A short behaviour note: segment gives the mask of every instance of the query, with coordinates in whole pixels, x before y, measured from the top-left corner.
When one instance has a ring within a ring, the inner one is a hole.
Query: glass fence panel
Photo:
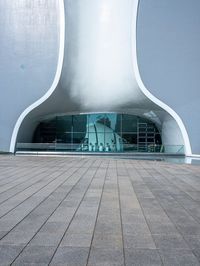
[[[16,151],[34,151],[38,152],[43,151],[50,151],[77,152],[109,152],[107,153],[123,152],[127,153],[128,152],[135,152],[156,153],[176,154],[183,155],[184,153],[184,146],[182,145],[153,145],[149,146],[143,145],[138,146],[137,144],[123,144],[123,146],[121,146],[113,145],[112,147],[109,145],[103,145],[103,143],[93,145],[84,143],[80,144],[74,143],[17,143],[16,147]]]

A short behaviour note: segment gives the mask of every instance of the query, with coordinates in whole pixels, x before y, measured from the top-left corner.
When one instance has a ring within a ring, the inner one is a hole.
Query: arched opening
[[[149,119],[135,115],[118,113],[92,113],[88,114],[75,114],[73,115],[59,114],[41,118],[37,125],[34,129],[30,143],[17,143],[17,151],[27,150],[44,151],[57,151],[80,152],[164,152],[165,148],[162,142],[162,128],[161,128]]]
[[[141,80],[137,63],[136,42],[136,32],[138,1],[116,1],[103,1],[96,5],[93,0],[86,6],[80,0],[80,5],[66,1],[61,4],[62,15],[60,41],[60,50],[57,70],[53,84],[45,95],[26,109],[19,117],[13,131],[10,148],[11,152],[22,150],[46,150],[97,151],[114,151],[157,152],[191,154],[191,149],[189,139],[184,125],[180,117],[167,105],[152,95],[146,88]],[[89,115],[95,116],[99,112],[106,112],[107,116],[114,112],[116,117],[122,122],[121,131],[117,132],[117,127],[108,126],[105,117],[90,125],[89,120]],[[63,123],[61,119],[71,119],[71,130],[59,131],[58,123]],[[137,127],[130,132],[123,129],[123,122],[123,121],[137,121]],[[75,112],[81,126],[80,119],[84,120],[84,126],[85,130],[75,131],[74,126]],[[109,13],[110,18],[107,22],[102,20],[102,9],[106,5],[109,10],[116,11]],[[150,125],[153,125],[155,135],[153,138],[149,131]],[[112,134],[117,139],[114,143],[116,147],[110,143]],[[55,126],[53,133],[49,134],[51,125]],[[39,132],[47,129],[49,136]],[[71,26],[65,28],[65,22]],[[119,19],[118,13],[122,14]],[[88,114],[79,115],[84,112]]]

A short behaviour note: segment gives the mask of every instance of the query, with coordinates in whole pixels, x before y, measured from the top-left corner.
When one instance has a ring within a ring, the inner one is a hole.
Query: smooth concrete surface
[[[200,144],[199,139],[200,125],[199,120],[200,106],[199,102],[200,94],[199,86],[200,80],[199,70],[200,66],[200,33],[199,20],[200,4],[199,0],[190,1],[186,0],[161,1],[155,0],[140,0],[137,24],[137,53],[139,69],[142,79],[149,91],[159,99],[170,106],[181,117],[188,132],[193,154],[200,154]],[[12,133],[17,120],[24,110],[47,92],[51,86],[56,72],[59,50],[59,37],[60,31],[59,16],[59,0],[12,0],[8,1],[0,1],[0,58],[1,62],[0,69],[1,88],[0,107],[0,151],[9,151]],[[67,53],[76,55],[76,41],[71,44]],[[64,0],[64,4],[77,2],[81,3],[85,1],[76,1]],[[78,7],[71,16],[77,18]],[[71,29],[72,25],[67,22],[67,29]],[[74,105],[73,110],[79,111],[78,106]],[[74,71],[69,73],[69,77],[74,76]],[[68,107],[69,101],[63,102]],[[32,120],[33,130],[35,125]],[[108,14],[105,9],[104,15]],[[88,61],[85,70],[86,72],[88,65]],[[76,40],[70,37],[71,41]],[[90,1],[98,3],[100,1]],[[89,8],[86,3],[85,8]],[[86,43],[88,34],[86,33]],[[123,48],[123,52],[128,52]]]
[[[53,84],[46,95],[30,106],[21,114],[14,128],[11,141],[10,152],[15,152],[15,147],[16,143],[32,143],[35,128],[39,123],[45,119],[55,117],[56,114],[71,114],[108,112],[125,113],[147,118],[155,124],[161,134],[162,142],[163,146],[184,146],[184,153],[191,156],[191,149],[189,139],[183,123],[176,113],[162,102],[155,98],[142,83],[138,69],[136,45],[136,37],[138,0],[103,0],[101,1],[87,0],[87,4],[81,0],[77,1],[65,0],[60,12],[60,45],[59,60],[56,77]],[[169,151],[165,147],[165,153]]]
[[[72,157],[20,156],[0,155],[0,265],[59,265],[76,266],[88,265],[92,266],[145,265],[171,265],[200,265],[200,166],[183,164],[176,165],[164,162],[92,157]]]
[[[12,1],[0,1],[0,59],[1,63],[0,68],[0,78],[1,82],[0,93],[0,151],[9,151],[10,142],[14,126],[19,116],[27,107],[45,94],[49,89],[54,79],[57,67],[59,48],[59,34],[60,30],[59,19],[59,0],[18,0]]]

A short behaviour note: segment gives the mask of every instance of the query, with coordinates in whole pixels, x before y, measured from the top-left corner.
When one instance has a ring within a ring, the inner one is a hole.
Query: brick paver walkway
[[[87,265],[92,266],[145,265],[167,265],[171,266],[178,265],[200,265],[200,166],[178,165],[163,162],[143,161],[90,157],[35,157],[5,156],[1,155],[0,161],[0,265],[57,265],[78,266]]]

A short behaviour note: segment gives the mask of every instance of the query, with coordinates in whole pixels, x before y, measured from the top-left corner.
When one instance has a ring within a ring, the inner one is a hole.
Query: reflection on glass
[[[85,115],[76,115],[72,116],[72,125],[73,129],[71,129],[75,132],[85,132],[86,130],[87,116]]]
[[[55,149],[87,152],[127,152],[132,151],[137,152],[160,152],[164,150],[162,146],[161,135],[156,125],[147,119],[132,115],[112,113],[107,113],[91,114],[64,116],[57,116],[50,119],[45,119],[41,121],[35,131],[33,139],[33,143],[55,143]],[[52,144],[49,146],[53,147]]]

